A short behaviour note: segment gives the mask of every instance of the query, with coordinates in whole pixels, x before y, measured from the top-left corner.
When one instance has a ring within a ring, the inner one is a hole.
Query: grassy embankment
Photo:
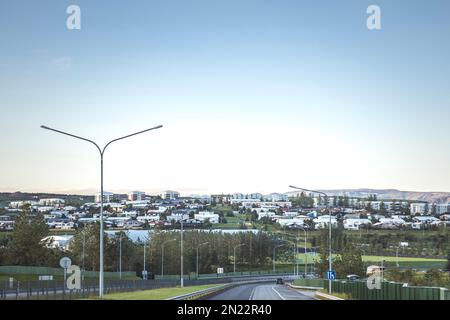
[[[181,288],[182,287],[164,288],[157,289],[132,292],[120,293],[116,293],[105,295],[105,300],[163,300],[180,295],[194,292],[213,287],[218,286],[216,283],[211,285],[188,286]]]

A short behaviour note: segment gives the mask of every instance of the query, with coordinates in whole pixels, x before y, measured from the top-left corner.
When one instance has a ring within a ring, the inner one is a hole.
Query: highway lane
[[[210,297],[209,300],[315,300],[314,296],[312,292],[302,292],[288,287],[284,285],[261,283],[254,284],[248,284],[235,287],[225,291],[217,295]]]

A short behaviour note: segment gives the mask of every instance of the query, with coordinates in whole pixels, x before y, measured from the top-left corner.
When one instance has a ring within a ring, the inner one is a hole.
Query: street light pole
[[[122,233],[120,233],[119,244],[119,273],[120,281],[122,278]]]
[[[196,249],[197,253],[196,251],[196,274],[198,280],[199,274],[199,247],[202,245],[208,244],[210,242],[205,242],[200,244],[199,244]]]
[[[307,274],[307,261],[308,263],[307,256],[307,232],[304,228],[300,228],[300,230],[302,230],[305,234],[304,246],[305,262],[305,278]],[[297,237],[297,241],[298,243],[298,238],[300,237]],[[297,269],[298,271],[298,266]]]
[[[83,239],[82,256],[82,271],[83,269],[82,279],[84,282],[85,265],[85,230],[84,227],[82,232],[83,234]]]
[[[233,273],[236,273],[236,249],[241,246],[243,246],[246,244],[240,244],[238,245],[233,248],[234,258],[234,264]]]
[[[88,142],[92,144],[96,147],[99,152],[100,156],[100,168],[101,172],[100,177],[101,178],[100,185],[101,185],[100,192],[101,201],[100,214],[100,236],[99,271],[99,296],[101,300],[103,298],[104,288],[104,263],[103,259],[104,253],[104,248],[103,213],[104,192],[103,187],[103,159],[105,151],[108,146],[114,142],[130,137],[162,127],[162,125],[160,125],[144,130],[124,136],[114,139],[110,141],[101,149],[98,144],[93,141],[89,139],[85,138],[69,133],[59,130],[51,128],[47,126],[41,125],[41,128],[78,139]]]
[[[146,242],[144,242],[144,253],[143,251],[144,255],[143,253],[144,260],[143,271],[143,279],[146,278]]]
[[[180,276],[181,274],[180,281],[180,286],[183,287],[184,287],[184,270],[183,266],[184,260],[184,255],[183,238],[183,232],[184,234],[183,225],[183,217],[180,221],[181,225],[181,239],[180,243],[181,249],[181,255],[180,259],[181,265]]]
[[[304,191],[309,192],[320,194],[324,196],[325,196],[326,207],[326,211],[328,211],[329,217],[329,246],[328,250],[329,256],[329,271],[333,270],[332,269],[332,259],[331,240],[332,231],[331,233],[332,226],[331,225],[332,221],[331,216],[331,209],[329,206],[329,201],[328,197],[329,197],[326,193],[319,191],[296,187],[292,185],[288,187],[295,189]],[[329,289],[328,287],[329,294],[331,294],[332,288],[331,280],[328,281],[329,285]]]

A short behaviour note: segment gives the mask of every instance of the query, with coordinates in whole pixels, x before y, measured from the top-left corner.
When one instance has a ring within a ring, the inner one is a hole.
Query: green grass
[[[168,288],[164,288],[149,290],[135,292],[117,293],[105,295],[104,298],[107,300],[164,300],[172,297],[197,291],[213,287],[218,286],[216,283],[212,285],[205,285],[181,287]]]
[[[401,262],[444,262],[444,264],[447,260],[446,259],[430,258],[407,257],[406,257],[398,257],[398,261]],[[397,258],[396,257],[388,256],[363,256],[363,261],[371,261],[378,262],[382,259],[389,262],[396,262]]]
[[[423,270],[434,269],[446,269],[447,259],[430,258],[408,257],[399,257],[398,260],[400,268],[417,269]],[[362,258],[366,265],[371,264],[380,264],[382,259],[383,259],[387,262],[388,266],[395,266],[397,260],[395,256],[363,256]],[[320,255],[313,256],[308,256],[308,264],[313,263],[320,263]],[[298,259],[302,259],[304,264],[305,259],[304,254],[298,254],[297,257]]]

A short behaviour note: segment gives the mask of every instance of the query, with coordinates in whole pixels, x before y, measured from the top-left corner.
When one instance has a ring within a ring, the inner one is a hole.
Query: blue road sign
[[[330,280],[335,280],[336,278],[336,271],[334,270],[328,270],[327,273],[327,279]]]

